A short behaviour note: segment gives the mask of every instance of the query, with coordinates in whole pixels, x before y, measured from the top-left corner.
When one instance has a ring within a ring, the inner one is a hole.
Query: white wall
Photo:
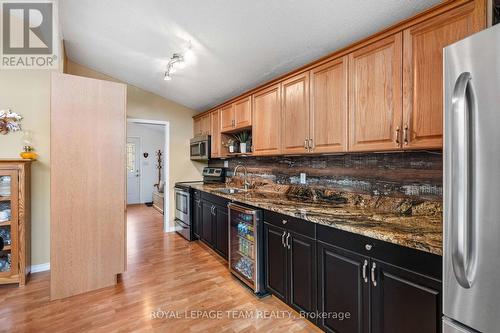
[[[132,123],[127,123],[127,137],[141,137],[140,167],[141,169],[141,203],[152,202],[152,193],[157,190],[154,186],[158,180],[158,173],[156,151],[161,150],[163,154],[163,160],[165,157],[164,153],[165,137],[165,126],[161,125],[148,124]],[[142,154],[147,152],[149,154],[146,159]],[[162,181],[165,181],[164,175],[162,173]],[[161,164],[165,167],[165,162]]]

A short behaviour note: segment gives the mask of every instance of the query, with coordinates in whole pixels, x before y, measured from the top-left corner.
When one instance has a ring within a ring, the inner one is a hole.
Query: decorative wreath
[[[0,134],[6,135],[10,132],[14,132],[22,130],[21,129],[19,122],[22,120],[22,116],[18,114],[13,112],[9,109],[5,109],[7,110],[0,110]]]

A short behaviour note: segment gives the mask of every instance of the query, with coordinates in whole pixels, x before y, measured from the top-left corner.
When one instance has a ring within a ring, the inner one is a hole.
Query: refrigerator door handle
[[[458,282],[462,287],[467,289],[471,288],[473,282],[471,277],[474,266],[474,257],[472,253],[474,249],[474,243],[472,239],[473,233],[471,226],[472,221],[470,208],[471,198],[471,165],[470,146],[471,142],[470,138],[471,134],[470,119],[470,107],[475,107],[474,92],[471,83],[471,74],[468,72],[464,72],[457,79],[454,87],[452,99],[452,115],[454,130],[455,134],[451,143],[452,168],[451,173],[451,178],[456,190],[451,191],[451,202],[452,212],[451,227],[452,265],[455,276]]]

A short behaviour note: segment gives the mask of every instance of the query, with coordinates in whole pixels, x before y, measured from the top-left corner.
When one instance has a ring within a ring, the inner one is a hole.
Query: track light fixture
[[[172,75],[177,69],[181,69],[185,67],[187,58],[191,58],[192,52],[191,46],[191,42],[189,42],[188,47],[184,55],[180,53],[174,53],[167,63],[167,67],[164,76],[164,80],[167,81],[173,80],[172,79],[171,73]]]

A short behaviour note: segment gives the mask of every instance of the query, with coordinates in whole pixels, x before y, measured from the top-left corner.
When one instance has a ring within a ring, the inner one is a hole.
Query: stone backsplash
[[[248,157],[242,157],[229,159],[229,169],[228,176],[231,177],[235,166],[241,163],[247,167],[252,187],[262,190],[266,190],[311,198],[326,199],[337,191],[343,191],[370,195],[376,197],[391,197],[438,201],[442,200],[442,152],[430,152],[365,153],[355,154],[311,156]],[[208,166],[223,166],[223,160],[211,160]],[[306,184],[300,184],[300,175],[303,171],[307,176]],[[239,183],[241,177],[234,177],[227,180]]]

